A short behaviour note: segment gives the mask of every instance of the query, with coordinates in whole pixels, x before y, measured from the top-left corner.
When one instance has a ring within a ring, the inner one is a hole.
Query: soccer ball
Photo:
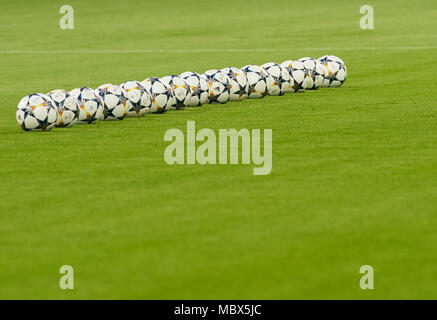
[[[242,70],[235,67],[227,67],[220,70],[228,76],[229,80],[229,90],[230,94],[229,101],[240,101],[248,96],[248,83],[246,74]]]
[[[151,103],[151,98],[150,96],[144,87],[140,82],[132,80],[133,81],[126,81],[119,86],[124,90],[131,105],[131,109],[128,111],[127,116],[130,117],[140,117],[144,116],[147,110],[150,109]]]
[[[248,82],[248,98],[251,99],[262,98],[267,95],[267,73],[260,67],[256,65],[248,65],[241,68],[242,71],[246,73],[247,78]],[[271,80],[272,78],[269,76]],[[270,85],[270,80],[269,83]]]
[[[229,96],[230,92],[229,90],[230,84],[230,80],[228,76],[223,72],[219,70],[212,69],[205,72],[201,75],[207,82],[209,87],[209,91],[208,100],[209,103],[221,103],[223,104],[229,101]]]
[[[16,116],[17,122],[24,131],[47,131],[54,127],[59,122],[59,115],[51,98],[44,94],[39,93],[35,93],[22,98],[17,107]]]
[[[58,124],[55,125],[58,127],[69,127],[74,125],[78,120],[80,107],[77,99],[73,97],[70,93],[64,90],[53,90],[46,95],[51,98],[57,111],[59,115],[59,119]]]
[[[300,61],[294,60],[287,60],[280,65],[287,70],[290,76],[290,88],[285,92],[303,92],[307,86],[309,87],[308,79],[305,75],[305,69],[303,65]]]
[[[78,123],[82,123],[91,124],[103,119],[103,106],[102,99],[97,95],[93,89],[86,87],[82,87],[74,89],[69,93],[77,100],[79,104],[79,112]]]
[[[163,113],[167,110],[167,106],[172,103],[172,96],[171,89],[165,82],[160,80],[159,78],[154,77],[152,78],[148,78],[144,80],[141,84],[143,85],[150,96],[152,101],[151,106],[148,112],[153,113]]]
[[[103,104],[104,109],[103,114],[103,120],[123,120],[132,107],[130,101],[128,100],[126,92],[120,87],[116,85],[112,84],[105,84],[100,86],[95,90],[97,94],[101,97]]]
[[[185,72],[180,75],[181,78],[185,80],[190,87],[192,93],[186,104],[188,106],[199,106],[203,104],[208,102],[208,93],[209,95],[208,88],[209,90],[208,84],[205,79],[201,77],[198,73],[192,72]]]
[[[192,94],[191,87],[179,76],[174,75],[166,76],[160,79],[164,82],[171,88],[172,98],[171,103],[167,107],[167,109],[172,110],[181,110],[185,108],[185,106],[190,99]]]
[[[273,79],[273,83],[270,85],[268,85],[268,94],[274,96],[282,95],[288,91],[290,87],[290,82],[291,78],[286,68],[281,67],[279,64],[271,62],[262,65],[261,68]]]
[[[330,60],[335,61],[343,65],[347,72],[347,70],[346,66],[344,62],[341,58],[340,58],[336,56],[332,55],[326,55],[324,56],[319,58],[318,61],[325,62],[326,60]]]
[[[230,96],[229,101],[240,101],[248,97],[248,90],[249,86],[247,78],[246,73],[240,69],[235,67],[227,67],[220,70],[228,76],[229,80],[229,88]]]
[[[347,70],[346,66],[343,61],[339,58],[335,56],[329,55],[321,57],[317,60],[324,65],[325,69],[325,77],[321,87],[339,87],[346,81],[347,75]]]
[[[305,69],[306,75],[307,80],[308,78],[308,86],[306,89],[310,90],[314,90],[319,88],[322,84],[325,78],[325,67],[319,61],[309,57],[305,57],[298,60],[302,63]]]

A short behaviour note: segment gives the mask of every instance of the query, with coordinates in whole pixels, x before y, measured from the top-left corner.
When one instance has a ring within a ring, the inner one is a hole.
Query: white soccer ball
[[[127,81],[121,84],[120,86],[126,93],[128,99],[131,105],[131,109],[128,111],[127,116],[130,117],[140,117],[144,116],[147,110],[150,109],[151,103],[151,98],[150,96],[144,87],[140,82],[133,80]]]
[[[228,76],[229,80],[229,90],[230,94],[229,101],[240,101],[248,97],[248,89],[249,87],[246,74],[241,69],[234,67],[227,67],[220,70]]]
[[[319,58],[318,61],[323,62],[326,60],[336,61],[337,62],[344,66],[344,67],[346,70],[347,71],[346,65],[345,65],[344,61],[340,58],[336,56],[332,55],[326,55]]]
[[[321,57],[317,60],[324,66],[325,70],[325,75],[324,80],[321,86],[324,87],[339,87],[346,81],[347,75],[347,70],[346,66],[343,61],[343,60],[335,56],[329,55]]]
[[[230,93],[229,89],[230,83],[229,77],[223,72],[219,70],[212,69],[205,72],[201,75],[207,82],[209,87],[209,91],[208,100],[209,103],[219,103],[223,104],[229,101],[229,97]]]
[[[74,89],[69,93],[75,98],[76,98],[79,104],[79,112],[78,123],[82,123],[91,124],[103,119],[103,106],[102,99],[96,93],[93,89],[86,87],[82,87]]]
[[[103,120],[123,120],[132,107],[125,91],[121,87],[114,84],[103,84],[95,90],[97,94],[101,97],[103,104],[104,109],[103,114]]]
[[[148,78],[142,81],[141,83],[149,94],[152,101],[151,106],[148,112],[153,113],[164,113],[167,109],[168,105],[172,104],[172,96],[171,89],[165,82],[160,80],[160,78],[152,77],[154,78]]]
[[[256,99],[265,97],[267,94],[268,85],[271,86],[273,85],[273,79],[269,76],[267,74],[260,66],[254,65],[248,65],[241,68],[242,71],[246,73],[247,78],[248,82],[248,99]],[[267,83],[267,79],[269,79],[269,83]]]
[[[201,77],[198,73],[192,72],[185,72],[180,75],[181,78],[185,80],[188,85],[189,85],[191,90],[191,94],[190,99],[187,100],[186,105],[189,106],[200,106],[203,104],[208,102],[208,98],[209,90],[208,84],[205,79]]]
[[[290,90],[290,82],[291,78],[289,73],[288,73],[287,69],[276,63],[270,62],[262,65],[261,68],[273,79],[273,83],[270,85],[268,85],[267,91],[269,95],[275,96],[282,95]]]
[[[179,76],[175,75],[170,75],[161,78],[161,81],[165,82],[170,88],[172,97],[171,103],[167,107],[168,110],[183,110],[190,99],[192,94],[191,88],[185,80]]]
[[[78,121],[79,115],[79,110],[80,108],[79,103],[76,98],[72,96],[69,92],[64,90],[59,89],[57,90],[53,90],[46,95],[51,98],[57,111],[59,115],[59,119],[57,127],[69,127],[74,125]]]
[[[323,81],[325,78],[325,67],[319,61],[309,57],[305,57],[298,60],[302,63],[305,69],[306,75],[307,80],[308,78],[308,85],[306,89],[309,90],[313,90],[317,89],[322,85]]]
[[[22,98],[17,107],[16,116],[17,122],[24,131],[47,131],[54,127],[59,122],[59,115],[51,98],[44,94],[39,93],[35,93]]]
[[[285,92],[304,92],[305,88],[309,87],[309,80],[306,76],[306,72],[304,66],[300,61],[294,60],[287,60],[280,65],[287,70],[290,76],[290,88]]]

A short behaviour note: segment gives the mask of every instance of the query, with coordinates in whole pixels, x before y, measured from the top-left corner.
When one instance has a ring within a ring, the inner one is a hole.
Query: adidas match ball
[[[305,76],[307,80],[307,86],[305,89],[309,90],[313,90],[317,89],[322,85],[323,81],[325,78],[325,67],[320,63],[321,62],[312,58],[306,57],[298,60],[298,61],[302,63],[305,69]]]
[[[103,104],[101,99],[96,93],[93,89],[86,87],[82,87],[74,89],[69,93],[77,100],[79,104],[79,112],[78,123],[82,123],[91,124],[103,119]]]
[[[235,67],[227,67],[220,70],[228,76],[229,80],[229,94],[230,92],[229,101],[240,101],[248,96],[248,83],[246,74],[240,69]]]
[[[69,127],[74,125],[78,120],[80,107],[77,99],[72,96],[68,91],[62,90],[53,90],[46,95],[51,98],[57,111],[59,115],[59,120],[56,126],[59,127]]]
[[[245,72],[247,77],[248,83],[248,98],[251,99],[262,98],[267,95],[267,73],[260,67],[256,65],[248,65],[241,68],[243,72]]]
[[[304,66],[300,61],[294,60],[287,60],[280,65],[287,70],[290,76],[290,88],[285,92],[303,92],[307,86],[309,87],[308,79],[307,79]]]
[[[140,117],[144,116],[147,110],[150,109],[151,104],[151,100],[150,96],[144,87],[141,83],[137,81],[131,80],[132,81],[127,81],[121,84],[120,86],[125,92],[128,99],[130,103],[131,107],[127,114],[128,117]]]
[[[151,106],[148,112],[153,113],[164,113],[167,109],[168,105],[172,104],[172,96],[171,89],[165,82],[160,80],[160,78],[152,77],[154,78],[148,78],[144,80],[141,83],[149,94],[151,98]]]
[[[103,112],[103,120],[123,120],[131,109],[131,105],[128,99],[125,91],[119,86],[112,84],[105,84],[100,86],[96,89],[96,93],[101,97],[103,104],[104,109]]]
[[[207,81],[203,78],[197,73],[193,72],[185,72],[180,75],[181,78],[185,80],[188,85],[189,85],[191,90],[191,95],[189,100],[188,98],[186,105],[189,106],[200,106],[203,104],[208,102],[209,87]]]
[[[223,104],[229,101],[229,94],[230,81],[228,76],[223,72],[219,70],[212,69],[205,72],[201,75],[207,82],[209,87],[209,91],[208,100],[209,103],[219,103]]]
[[[24,131],[47,131],[54,127],[58,122],[59,116],[53,101],[47,95],[39,93],[35,93],[22,98],[17,107],[16,116],[17,122]]]
[[[272,79],[273,81],[270,85],[268,77],[267,79],[268,85],[267,90],[268,94],[274,96],[282,95],[288,91],[290,87],[290,76],[286,68],[284,68],[280,65],[276,63],[270,62],[262,65],[261,67]]]
[[[343,60],[335,56],[329,55],[321,57],[317,60],[324,66],[325,70],[325,75],[324,80],[321,87],[339,87],[346,81],[347,75],[347,70],[346,66],[343,61]]]
[[[179,76],[175,75],[171,75],[167,76],[161,78],[161,81],[165,82],[170,88],[172,97],[171,103],[167,107],[168,110],[183,110],[190,99],[192,94],[191,87],[187,84],[185,80]]]

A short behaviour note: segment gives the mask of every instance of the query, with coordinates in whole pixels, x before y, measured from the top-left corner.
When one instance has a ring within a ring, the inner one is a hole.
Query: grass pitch
[[[375,8],[375,30],[362,31],[359,27],[361,1],[310,2],[222,1],[218,2],[74,1],[75,30],[60,30],[60,1],[1,1],[0,52],[0,298],[53,299],[105,298],[188,299],[320,299],[437,298],[437,253],[435,249],[437,217],[437,127],[435,58],[437,51],[435,0],[369,2]],[[325,54],[336,54],[348,64],[348,79],[342,88],[195,108],[137,119],[54,130],[47,133],[25,133],[16,125],[15,108],[21,97],[29,93],[102,84],[184,72],[268,62]],[[273,128],[273,170],[269,176],[252,176],[252,165],[169,166],[163,161],[165,131],[170,128],[185,129],[187,120],[196,120],[196,128]],[[65,292],[59,288],[59,268],[66,263],[75,269],[75,290]],[[366,263],[375,269],[375,290],[362,291],[359,286],[359,268]]]

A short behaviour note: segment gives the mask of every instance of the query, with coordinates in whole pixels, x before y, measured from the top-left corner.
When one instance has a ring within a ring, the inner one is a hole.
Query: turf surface
[[[222,1],[218,2],[172,1],[74,1],[69,2],[75,10],[75,30],[63,31],[58,26],[60,1],[2,1],[0,15],[0,240],[0,298],[76,299],[81,298],[223,298],[258,299],[327,298],[354,299],[437,298],[437,253],[435,245],[437,241],[437,123],[436,96],[437,8],[434,0],[369,2],[375,9],[375,30],[363,31],[359,27],[361,1],[309,2]],[[342,88],[203,107],[111,123],[52,130],[47,133],[24,133],[15,121],[15,107],[22,96],[34,92],[90,86],[183,72],[276,61],[335,53],[348,65],[348,80]],[[187,120],[195,120],[197,128],[273,128],[273,170],[270,176],[252,176],[252,165],[169,166],[163,161],[165,131],[170,128],[185,128]],[[60,265],[71,264],[75,270],[75,291],[61,291],[58,286]],[[362,291],[359,286],[359,268],[368,263],[375,269],[375,290]]]

